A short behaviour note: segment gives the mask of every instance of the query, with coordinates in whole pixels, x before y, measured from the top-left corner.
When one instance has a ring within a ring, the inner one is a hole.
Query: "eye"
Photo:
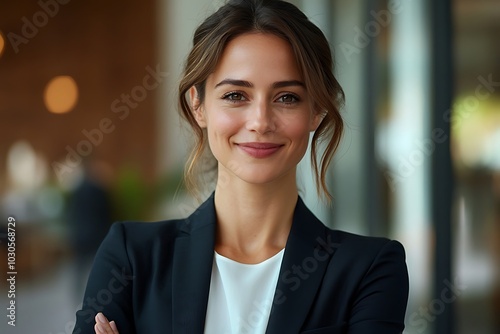
[[[241,93],[237,92],[230,92],[224,95],[223,95],[222,99],[227,100],[233,102],[245,101],[246,100],[244,96]]]
[[[277,99],[277,103],[278,102],[286,104],[292,104],[296,103],[300,101],[300,99],[297,95],[293,94],[284,94]]]

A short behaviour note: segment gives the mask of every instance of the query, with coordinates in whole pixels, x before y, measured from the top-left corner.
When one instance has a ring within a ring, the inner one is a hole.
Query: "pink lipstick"
[[[255,158],[265,158],[270,156],[277,152],[283,145],[281,144],[270,143],[260,142],[249,142],[245,143],[240,143],[236,145],[240,148],[245,152],[251,156]]]

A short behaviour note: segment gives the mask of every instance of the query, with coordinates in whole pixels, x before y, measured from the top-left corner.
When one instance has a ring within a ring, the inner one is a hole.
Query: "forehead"
[[[227,44],[217,65],[213,74],[217,78],[229,76],[239,79],[288,80],[301,80],[302,76],[298,67],[293,50],[289,42],[273,34],[256,32],[241,35],[233,39]]]

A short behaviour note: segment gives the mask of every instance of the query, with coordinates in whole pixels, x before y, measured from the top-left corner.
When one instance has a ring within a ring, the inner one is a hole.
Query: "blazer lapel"
[[[314,300],[326,269],[338,245],[331,240],[331,234],[327,233],[326,227],[312,214],[299,197],[295,210],[291,229],[286,246],[270,316],[266,332],[267,334],[290,333],[299,333]]]
[[[216,217],[215,213],[213,193],[192,215],[185,219],[181,234],[176,240],[175,245],[173,265],[172,299],[173,325],[173,333],[203,333],[209,292],[214,250],[215,230]]]

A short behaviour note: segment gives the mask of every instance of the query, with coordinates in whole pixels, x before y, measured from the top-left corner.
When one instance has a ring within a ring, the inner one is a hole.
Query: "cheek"
[[[289,122],[288,121],[286,127],[285,125],[285,130],[287,134],[290,138],[302,143],[304,141],[308,143],[310,132],[310,120],[307,118],[299,118]]]
[[[226,113],[222,112],[218,113],[213,113],[213,114],[211,118],[212,127],[218,131],[216,132],[229,132],[233,129],[236,128],[236,124],[238,123],[237,119]]]
[[[207,121],[207,129],[209,142],[211,146],[214,145],[214,146],[221,142],[228,142],[230,139],[230,137],[237,133],[240,128],[238,118],[223,112],[215,113],[213,112],[208,114]],[[215,150],[215,147],[211,148]]]

